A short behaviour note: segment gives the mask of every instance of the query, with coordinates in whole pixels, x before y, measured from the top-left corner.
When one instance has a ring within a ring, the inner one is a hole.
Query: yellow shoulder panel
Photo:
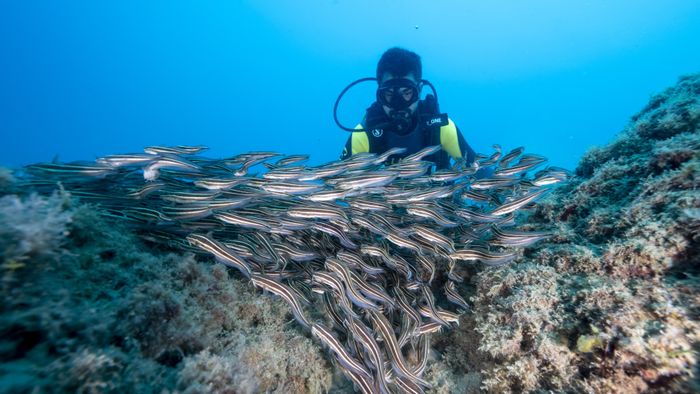
[[[440,128],[440,140],[442,147],[453,159],[457,159],[462,158],[462,153],[459,144],[457,133],[457,129],[455,125],[451,119],[448,119],[448,124]]]
[[[369,152],[369,141],[367,135],[365,131],[361,131],[357,132],[352,132],[352,155]],[[361,129],[363,128],[361,124],[359,124],[354,128]]]

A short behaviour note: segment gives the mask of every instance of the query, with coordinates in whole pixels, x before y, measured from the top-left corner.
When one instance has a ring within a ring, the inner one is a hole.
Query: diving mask
[[[409,79],[401,78],[386,81],[377,91],[377,101],[382,104],[387,106],[392,109],[394,122],[405,122],[402,127],[409,128],[410,114],[407,110],[412,104],[420,99],[419,94],[419,86],[424,84],[429,86],[433,93],[436,112],[439,107],[437,104],[437,93],[434,87],[428,80],[422,79],[419,85]],[[378,80],[373,77],[361,78],[351,83],[342,90],[335,102],[333,109],[333,116],[335,122],[341,129],[352,132],[369,131],[362,128],[353,128],[347,127],[341,124],[338,118],[337,110],[340,102],[345,93],[351,88],[359,83]],[[394,88],[392,95],[381,94],[389,91]],[[412,94],[407,94],[407,90],[401,90],[402,86],[410,90]],[[395,105],[400,108],[392,107]]]
[[[402,78],[395,79],[391,79],[383,83],[377,90],[377,101],[383,105],[388,107],[393,110],[397,111],[401,111],[406,109],[419,100],[419,89],[417,84],[410,79]]]

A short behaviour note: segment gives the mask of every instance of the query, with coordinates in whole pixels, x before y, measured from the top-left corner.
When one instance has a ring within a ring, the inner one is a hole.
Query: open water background
[[[208,145],[210,157],[222,157],[253,150],[272,150],[287,154],[310,153],[314,164],[337,159],[348,135],[333,123],[332,106],[339,92],[354,79],[374,75],[379,56],[391,46],[401,46],[417,52],[423,58],[424,77],[437,86],[441,106],[456,122],[471,145],[479,152],[490,153],[493,142],[509,149],[524,144],[528,152],[546,155],[552,164],[573,169],[581,155],[591,146],[606,144],[653,95],[674,84],[679,76],[700,71],[700,0],[545,1],[391,1],[387,0],[245,1],[0,1],[0,165],[13,167],[40,161],[92,160],[106,154],[136,152],[149,145]],[[355,125],[375,96],[372,83],[353,89],[341,104],[340,119],[349,126]]]

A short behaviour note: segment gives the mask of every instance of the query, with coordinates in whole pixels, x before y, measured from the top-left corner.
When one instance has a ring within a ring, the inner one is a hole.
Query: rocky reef
[[[471,278],[473,314],[466,316],[461,328],[443,339],[439,346],[444,356],[433,368],[443,364],[453,377],[453,392],[461,391],[454,383],[459,376],[481,385],[463,386],[465,391],[516,392],[696,392],[700,391],[698,364],[700,294],[700,75],[681,77],[677,85],[652,98],[648,104],[609,145],[588,151],[576,169],[577,177],[542,200],[534,210],[518,218],[524,229],[555,229],[555,236],[526,249],[517,261],[504,269],[480,271]]]
[[[65,192],[48,196],[10,194],[0,198],[0,251],[2,259],[0,291],[3,301],[0,307],[0,393],[41,392],[118,393],[130,392],[233,393],[271,392],[284,393],[326,392],[330,389],[333,371],[320,348],[287,321],[287,306],[282,301],[256,293],[252,287],[230,277],[224,265],[196,261],[192,254],[185,255],[156,250],[130,232],[129,228],[101,218],[94,207],[77,204]]]
[[[470,296],[471,311],[463,316],[459,328],[432,337],[435,350],[426,373],[435,393],[483,392],[700,392],[698,361],[700,324],[700,74],[681,78],[677,85],[656,96],[609,145],[588,151],[576,170],[576,178],[552,192],[533,209],[516,217],[521,230],[549,231],[555,235],[523,250],[515,262],[500,268],[468,268],[469,276],[458,290]],[[41,197],[18,187],[10,171],[0,169],[0,295],[0,391],[12,393],[47,392],[308,393],[353,391],[315,340],[291,321],[288,305],[236,279],[224,266],[168,249],[135,234],[124,224],[99,216],[97,207],[77,202],[67,191]]]

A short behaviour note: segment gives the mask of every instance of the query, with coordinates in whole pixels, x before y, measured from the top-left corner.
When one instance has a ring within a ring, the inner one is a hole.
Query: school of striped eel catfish
[[[33,164],[25,167],[24,182],[39,191],[51,191],[58,184],[73,195],[98,207],[104,215],[127,221],[147,240],[214,256],[216,260],[236,270],[255,286],[286,301],[296,321],[328,348],[339,369],[364,393],[422,392],[431,385],[422,377],[430,350],[430,335],[457,324],[461,314],[469,310],[469,304],[458,292],[466,264],[503,265],[516,257],[518,249],[549,236],[544,232],[524,232],[514,228],[514,212],[531,206],[548,190],[547,186],[566,180],[571,174],[560,168],[550,166],[531,175],[530,171],[547,160],[517,148],[503,155],[498,145],[491,156],[479,155],[473,164],[457,163],[448,170],[430,171],[431,163],[422,159],[441,148],[432,146],[393,163],[389,158],[403,151],[396,148],[380,155],[364,154],[318,166],[305,166],[308,155],[283,156],[272,152],[252,152],[225,159],[211,159],[200,155],[205,146],[148,147],[144,153],[106,156],[91,162]],[[488,178],[476,178],[476,171],[489,168]],[[261,174],[252,174],[249,169],[260,164]]]

